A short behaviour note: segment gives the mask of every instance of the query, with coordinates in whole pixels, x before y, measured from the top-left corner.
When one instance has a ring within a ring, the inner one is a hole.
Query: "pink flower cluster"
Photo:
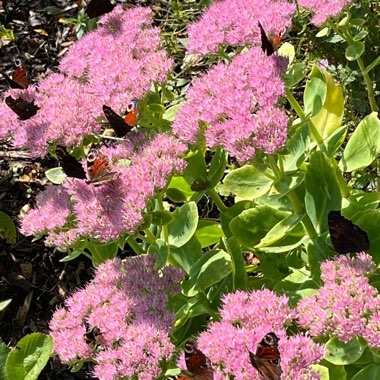
[[[265,152],[270,154],[275,152],[285,144],[287,136],[287,129],[288,119],[284,111],[276,107],[280,97],[284,94],[284,85],[281,79],[277,57],[273,55],[268,57],[260,48],[255,47],[240,54],[228,65],[220,63],[213,67],[202,77],[194,81],[187,94],[188,101],[178,113],[173,124],[173,130],[181,140],[192,143],[205,138],[208,147],[223,147],[240,161],[248,160],[254,156],[256,149],[261,149]]]
[[[311,20],[314,25],[320,25],[324,23],[330,16],[335,16],[341,12],[345,6],[352,2],[352,0],[299,0],[298,5],[311,10],[315,14]]]
[[[96,363],[92,375],[101,380],[114,380],[118,378],[135,376],[140,379],[149,380],[159,376],[161,372],[158,362],[171,356],[174,349],[168,334],[175,320],[175,314],[168,312],[166,308],[169,296],[180,290],[178,283],[182,278],[182,274],[177,269],[166,267],[160,275],[154,267],[155,259],[150,256],[127,258],[124,263],[119,259],[110,260],[96,268],[94,280],[82,290],[76,292],[65,301],[65,308],[59,308],[54,314],[50,324],[50,334],[53,338],[53,349],[64,363],[72,364],[79,360],[93,359]],[[97,328],[93,342],[86,340],[86,335]]]
[[[15,100],[19,97],[35,101],[36,105],[40,107],[36,115],[21,122],[15,113],[3,102],[0,106],[0,138],[4,139],[11,134],[15,146],[29,149],[34,156],[45,156],[49,144],[58,141],[61,145],[79,147],[86,135],[100,133],[101,127],[96,121],[96,117],[103,116],[102,107],[105,103],[117,111],[124,110],[133,97],[140,98],[149,91],[153,82],[165,81],[167,73],[172,63],[164,50],[160,49],[160,36],[159,29],[151,25],[151,9],[139,7],[125,11],[118,5],[114,10],[101,18],[102,25],[94,31],[85,35],[81,40],[73,44],[59,66],[61,73],[50,74],[36,87],[31,86],[26,90],[9,90],[4,96],[11,95]]]
[[[321,267],[322,275],[320,275],[325,284],[319,289],[317,294],[302,299],[297,305],[299,326],[307,328],[312,336],[327,335],[332,335],[347,343],[356,336],[362,336],[372,348],[380,348],[380,297],[377,289],[370,285],[367,277],[369,273],[374,272],[376,267],[370,256],[363,252],[352,258],[342,255],[332,260],[324,262]]]
[[[148,201],[154,194],[155,190],[165,187],[171,175],[182,171],[186,165],[185,161],[181,158],[186,150],[186,146],[170,135],[164,134],[158,134],[151,140],[138,136],[133,137],[115,147],[103,148],[102,153],[108,156],[111,163],[110,171],[120,173],[119,177],[109,183],[98,186],[89,185],[83,180],[68,177],[61,187],[52,186],[38,196],[37,207],[26,214],[21,223],[21,232],[26,235],[49,234],[45,244],[64,249],[74,244],[76,240],[82,237],[88,237],[97,239],[103,243],[117,238],[123,233],[133,233],[143,221],[143,211]],[[132,161],[129,166],[117,161],[127,157]]]
[[[282,379],[315,379],[319,378],[317,373],[308,367],[323,357],[323,348],[304,335],[295,335],[287,338],[285,326],[290,323],[295,314],[288,305],[288,299],[285,295],[280,297],[269,290],[265,289],[260,291],[248,292],[237,291],[236,293],[226,295],[223,299],[224,304],[220,312],[222,321],[211,323],[205,332],[201,333],[198,339],[198,346],[210,360],[217,372],[222,371],[224,376],[232,376],[238,380],[248,379],[261,380],[261,376],[250,362],[249,351],[255,353],[258,345],[266,334],[273,332],[278,336]]]
[[[188,48],[189,52],[202,54],[215,53],[220,45],[243,45],[247,44],[259,46],[261,43],[260,31],[258,27],[258,20],[262,25],[269,36],[280,34],[283,30],[291,25],[291,18],[295,11],[295,5],[285,0],[257,0],[253,1],[241,0],[225,0],[213,3],[206,11],[200,20],[190,26],[188,30]]]

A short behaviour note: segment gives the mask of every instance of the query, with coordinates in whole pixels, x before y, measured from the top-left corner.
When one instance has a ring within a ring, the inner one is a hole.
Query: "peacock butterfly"
[[[259,21],[258,20],[258,25],[260,29],[261,35],[261,39],[262,49],[268,56],[272,55],[275,51],[274,47],[278,45],[280,43],[281,39],[281,35],[278,35],[274,37],[272,41],[269,39],[264,29]]]

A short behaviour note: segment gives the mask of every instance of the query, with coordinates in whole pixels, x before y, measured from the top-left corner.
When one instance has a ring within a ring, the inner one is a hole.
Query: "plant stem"
[[[373,112],[377,112],[379,109],[375,99],[375,97],[371,81],[368,74],[366,71],[364,64],[360,56],[357,60],[358,65],[362,73],[364,80],[366,84],[368,96],[369,101],[371,110]]]
[[[144,251],[140,246],[135,240],[133,236],[129,236],[126,240],[126,241],[136,254],[143,254],[144,252]]]
[[[294,97],[290,90],[291,89],[285,88],[286,94],[286,96],[290,104],[300,118],[303,119],[305,116],[304,112],[302,108]]]
[[[225,205],[217,192],[213,189],[209,189],[208,188],[207,193],[213,200],[217,207],[220,212],[224,212],[228,209]]]

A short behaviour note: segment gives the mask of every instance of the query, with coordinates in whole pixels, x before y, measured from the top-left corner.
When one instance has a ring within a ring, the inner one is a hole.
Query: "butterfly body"
[[[342,216],[340,211],[330,211],[328,215],[328,225],[331,241],[333,245],[335,251],[340,254],[355,253],[370,249],[369,248],[369,243],[368,234],[359,227],[343,216]]]
[[[250,361],[252,365],[260,374],[263,380],[280,380],[281,376],[280,355],[278,348],[278,343],[279,339],[272,331],[266,335],[264,337],[257,347],[256,353],[249,352]]]
[[[186,343],[185,348],[185,359],[187,371],[183,371],[181,374],[176,377],[176,380],[213,380],[213,371],[209,359],[196,347],[195,343],[191,340]]]
[[[125,113],[123,117],[120,116],[107,105],[103,105],[103,112],[107,120],[114,131],[117,137],[123,137],[132,130],[133,127],[137,125],[138,121],[139,114],[138,107],[138,100],[134,98],[129,104]]]

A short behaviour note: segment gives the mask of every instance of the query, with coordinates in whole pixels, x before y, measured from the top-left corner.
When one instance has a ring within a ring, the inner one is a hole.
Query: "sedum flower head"
[[[189,36],[188,43],[188,48],[189,52],[202,54],[215,53],[220,45],[244,45],[248,44],[256,46],[261,46],[261,38],[260,31],[258,27],[258,20],[263,25],[268,35],[279,35],[283,30],[291,25],[291,19],[292,15],[295,11],[295,6],[286,0],[257,0],[253,1],[239,0],[225,0],[213,3],[205,12],[200,20],[190,26],[188,32]]]
[[[303,327],[308,329],[311,335],[315,336],[324,335],[334,335],[344,342],[348,342],[356,336],[360,336],[367,340],[370,347],[379,347],[380,339],[380,326],[379,322],[380,298],[377,289],[371,286],[366,276],[375,270],[375,265],[370,256],[363,252],[352,258],[343,255],[322,264],[321,268],[324,285],[319,289],[317,294],[303,299],[298,303],[298,323]]]
[[[93,281],[82,290],[76,292],[65,301],[65,308],[59,308],[54,314],[50,324],[50,328],[54,343],[54,350],[63,362],[69,364],[79,360],[93,359],[96,363],[92,374],[101,380],[106,379],[114,380],[123,376],[135,376],[148,380],[160,375],[159,362],[163,359],[170,357],[174,348],[169,339],[169,332],[175,320],[175,313],[169,313],[166,309],[169,296],[179,291],[178,282],[182,279],[182,275],[177,269],[165,268],[160,275],[154,267],[155,259],[149,256],[126,258],[124,263],[117,259],[108,261],[97,268]],[[88,342],[84,335],[96,327],[98,331],[93,342]],[[154,305],[149,309],[147,305]]]
[[[330,16],[335,16],[341,12],[345,6],[349,4],[353,0],[321,0],[323,1],[317,0],[299,0],[297,4],[303,7],[309,9],[315,14],[311,20],[314,25],[320,25],[324,23]]]
[[[316,379],[314,372],[308,367],[312,364],[319,361],[323,355],[322,347],[314,343],[310,338],[303,335],[298,335],[287,337],[285,327],[291,320],[294,313],[287,304],[289,299],[285,296],[278,296],[270,290],[260,290],[262,291],[244,292],[240,291],[226,295],[223,299],[223,305],[220,311],[222,321],[211,323],[206,331],[200,334],[198,341],[198,346],[210,360],[217,372],[221,371],[223,376],[232,376],[236,379],[243,380],[248,379],[261,380],[261,376],[250,362],[249,351],[255,353],[259,344],[267,333],[274,332],[279,338],[279,348],[282,374],[281,379]],[[302,351],[305,346],[309,349]]]
[[[228,65],[220,63],[213,67],[202,77],[194,81],[187,94],[188,101],[178,113],[173,124],[173,130],[181,140],[191,143],[204,139],[207,146],[212,147],[222,146],[240,161],[248,160],[254,156],[256,149],[261,149],[270,154],[284,146],[287,136],[287,117],[284,112],[276,106],[280,98],[284,93],[284,85],[281,79],[276,56],[268,56],[259,48],[255,47],[246,52],[240,54]]]
[[[82,237],[89,237],[105,242],[116,239],[123,233],[133,233],[143,221],[143,212],[148,202],[154,195],[155,191],[164,187],[173,174],[181,172],[185,167],[185,162],[182,157],[186,150],[186,146],[172,136],[165,134],[158,134],[151,141],[141,137],[134,139],[141,144],[134,147],[130,140],[115,147],[103,148],[101,152],[110,158],[110,171],[120,175],[112,181],[99,186],[88,185],[84,180],[73,178],[66,179],[62,186],[41,193],[37,207],[30,211],[32,217],[26,215],[22,222],[22,232],[27,235],[39,233],[44,234],[49,233],[46,244],[65,249]],[[132,162],[128,167],[116,160],[127,157]],[[52,192],[62,193],[65,197],[65,203],[58,197],[52,196]],[[70,222],[66,225],[64,221],[69,217]],[[48,220],[58,220],[49,224]],[[43,207],[47,203],[49,208]]]

